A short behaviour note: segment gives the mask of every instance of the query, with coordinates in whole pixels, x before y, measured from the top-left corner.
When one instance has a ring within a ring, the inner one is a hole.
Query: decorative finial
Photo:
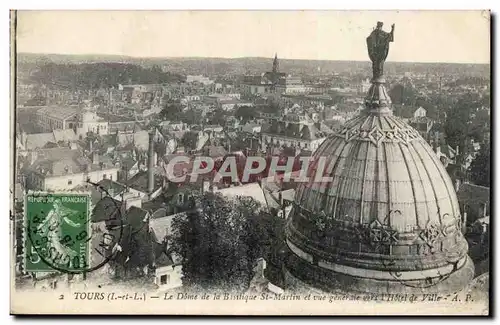
[[[390,108],[391,102],[390,98],[384,85],[385,81],[383,73],[384,64],[389,52],[389,43],[394,41],[394,33],[395,25],[393,24],[390,34],[382,30],[383,23],[378,21],[376,27],[367,38],[367,46],[370,59],[372,63],[373,77],[371,81],[372,84],[365,99],[365,105],[369,114],[389,115],[393,114]]]
[[[393,23],[390,34],[382,30],[383,23],[378,21],[376,27],[368,37],[367,40],[368,53],[371,61],[372,61],[373,75],[373,81],[383,80],[383,67],[389,51],[389,43],[394,41],[394,32],[395,26]]]

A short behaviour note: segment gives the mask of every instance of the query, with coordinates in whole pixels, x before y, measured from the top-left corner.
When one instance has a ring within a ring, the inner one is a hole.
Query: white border
[[[3,46],[1,51],[2,59],[2,85],[0,89],[5,105],[1,111],[0,121],[4,124],[0,129],[1,133],[0,140],[3,148],[10,148],[8,120],[10,115],[9,106],[9,87],[10,83],[9,76],[9,14],[8,9],[12,8],[21,9],[231,9],[347,9],[479,9],[491,9],[498,14],[500,6],[498,0],[477,0],[473,1],[467,0],[443,1],[439,3],[434,0],[406,1],[357,1],[353,0],[347,1],[317,1],[319,0],[271,2],[264,0],[256,0],[244,2],[214,0],[210,1],[194,0],[185,0],[181,2],[170,2],[166,5],[164,1],[150,1],[144,0],[139,2],[127,0],[106,3],[101,0],[89,0],[78,2],[71,2],[58,0],[33,1],[20,1],[8,0],[2,2],[2,9],[0,17],[3,28],[0,35]],[[8,317],[9,311],[10,266],[5,262],[2,271],[2,301],[4,308],[2,322],[13,322],[13,317]],[[0,198],[1,206],[5,212],[10,205],[9,195],[6,190]],[[3,256],[10,256],[10,236],[3,236],[7,242],[0,246],[5,250]],[[10,162],[3,158],[2,167],[3,173],[10,171]],[[443,319],[435,320],[427,319],[426,321],[439,323],[456,321],[452,319]],[[108,321],[92,319],[93,324],[100,323],[104,324]],[[498,199],[499,191],[495,191],[494,202],[500,202]],[[500,222],[496,222],[495,233],[499,233]],[[499,240],[497,240],[493,252],[498,251]],[[494,123],[498,121],[500,115],[497,111]],[[495,149],[498,149],[499,141],[495,141]],[[26,323],[34,323],[36,320],[27,320]],[[41,321],[49,323],[51,319],[45,319]],[[494,90],[498,94],[497,84]],[[177,322],[173,318],[168,322]],[[259,322],[271,321],[259,319]],[[499,33],[495,33],[496,41]],[[238,319],[238,322],[243,322],[243,319]],[[333,321],[341,321],[339,318]],[[162,323],[165,320],[157,320]],[[352,322],[361,320],[349,320]],[[404,322],[413,321],[408,319]],[[308,322],[307,318],[302,320]],[[496,299],[493,300],[496,305]]]

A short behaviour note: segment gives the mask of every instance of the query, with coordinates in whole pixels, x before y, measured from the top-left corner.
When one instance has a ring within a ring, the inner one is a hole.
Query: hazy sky
[[[396,23],[395,40],[391,45],[388,61],[482,63],[490,63],[490,29],[489,12],[468,11],[225,11],[18,11],[17,51],[23,52],[74,54],[113,54],[143,57],[178,57],[187,56],[210,57],[273,57],[276,51],[280,58],[303,59],[350,60],[368,61],[366,38],[378,21],[384,22],[384,29],[389,32],[391,23]]]

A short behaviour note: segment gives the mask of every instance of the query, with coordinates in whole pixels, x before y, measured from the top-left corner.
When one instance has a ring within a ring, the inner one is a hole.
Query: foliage
[[[271,101],[268,105],[264,106],[263,111],[265,113],[269,113],[279,115],[281,111],[279,104],[273,101]]]
[[[189,109],[185,111],[177,118],[181,121],[189,125],[193,125],[199,123],[200,121],[200,113],[198,112],[194,109]]]
[[[258,114],[255,108],[246,106],[242,106],[237,109],[235,113],[235,117],[239,120],[241,120],[244,125],[247,121],[257,118],[258,118]]]
[[[182,105],[177,101],[170,101],[166,103],[165,108],[160,112],[159,116],[162,120],[171,121],[178,121],[183,111]]]
[[[51,62],[41,66],[37,72],[30,76],[30,80],[43,84],[49,81],[56,87],[75,89],[94,89],[102,87],[107,88],[115,87],[119,84],[155,84],[171,82],[179,82],[183,80],[182,76],[163,72],[159,69],[147,69],[136,64],[116,63],[94,63],[72,64],[59,64]]]
[[[392,101],[394,104],[398,104],[413,105],[416,98],[416,92],[412,85],[410,84],[405,84],[405,85],[398,83],[391,88],[389,92],[389,96],[390,96]]]
[[[117,270],[117,274],[123,279],[138,276],[144,276],[144,268],[149,268],[153,265],[156,247],[158,245],[154,240],[151,233],[145,224],[138,228],[132,227],[130,224],[123,228],[122,233],[121,240],[119,244],[122,248],[115,256],[110,263]]]
[[[181,140],[181,144],[183,145],[186,150],[192,150],[196,148],[198,140],[198,133],[193,131],[189,131],[185,133],[184,134]]]
[[[472,162],[469,168],[469,173],[471,182],[475,184],[490,187],[490,148],[486,146],[483,146],[477,156]]]
[[[208,123],[212,125],[218,125],[222,126],[226,124],[225,123],[227,119],[227,113],[223,110],[219,108],[218,108],[211,112],[210,116],[208,116]]]
[[[196,205],[199,209],[195,212],[188,213],[186,217],[178,217],[173,220],[173,235],[172,248],[174,252],[181,256],[183,265],[183,284],[188,287],[197,286],[207,289],[233,290],[240,291],[245,290],[253,276],[254,261],[267,253],[271,245],[270,227],[273,223],[274,216],[265,211],[261,210],[260,204],[251,198],[241,198],[230,199],[211,193],[207,193],[203,195],[195,197]]]
[[[444,127],[447,139],[447,143],[454,148],[458,145],[463,153],[466,141],[470,136],[473,124],[472,122],[471,115],[475,109],[479,106],[478,100],[479,100],[478,96],[470,93],[469,93],[462,96],[452,108],[448,112],[446,121]]]

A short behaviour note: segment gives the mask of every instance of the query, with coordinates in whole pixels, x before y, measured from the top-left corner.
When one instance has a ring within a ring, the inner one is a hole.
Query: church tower
[[[279,63],[277,55],[277,54],[276,52],[275,57],[273,63],[273,67],[272,71],[274,75],[277,75],[279,72]]]
[[[279,64],[279,59],[278,61],[277,53],[275,53],[275,57],[273,61],[273,65],[271,74],[270,75],[271,80],[272,84],[271,89],[272,93],[276,94],[277,90],[278,86],[277,88],[280,79]]]

